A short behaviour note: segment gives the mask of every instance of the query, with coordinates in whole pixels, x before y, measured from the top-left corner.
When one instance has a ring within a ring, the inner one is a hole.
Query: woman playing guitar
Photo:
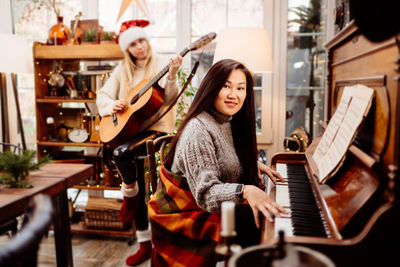
[[[151,114],[145,118],[143,123],[135,135],[128,141],[117,146],[113,152],[113,160],[123,181],[121,191],[124,197],[121,209],[120,217],[123,222],[131,222],[134,218],[137,230],[136,235],[140,246],[138,251],[126,259],[127,265],[137,265],[150,257],[151,251],[150,232],[148,225],[147,207],[144,201],[145,197],[144,174],[143,158],[146,154],[145,139],[154,139],[159,136],[172,132],[174,128],[174,118],[171,112],[156,121],[162,113],[174,100],[178,93],[176,78],[177,72],[182,63],[182,56],[170,58],[169,70],[164,85],[165,90],[163,95],[162,106],[155,114]],[[144,29],[150,23],[145,20],[132,20],[122,23],[119,35],[119,44],[124,54],[124,59],[114,70],[111,76],[97,95],[97,105],[101,117],[124,112],[129,105],[124,98],[144,79],[152,79],[163,66],[157,56],[153,52]]]

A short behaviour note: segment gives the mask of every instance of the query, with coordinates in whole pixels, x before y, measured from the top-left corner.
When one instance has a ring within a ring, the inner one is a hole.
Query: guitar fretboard
[[[154,77],[139,91],[137,97],[139,97],[139,98],[148,90],[165,75],[169,70],[169,64],[166,66]],[[179,54],[179,55],[183,57],[184,56],[190,51],[190,49],[186,47],[186,48],[182,50]],[[136,96],[132,97],[135,98],[136,98]]]

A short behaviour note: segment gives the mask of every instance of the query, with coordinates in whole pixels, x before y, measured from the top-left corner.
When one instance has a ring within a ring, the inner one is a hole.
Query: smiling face
[[[142,38],[139,38],[131,43],[128,48],[129,53],[138,60],[142,60],[146,59],[148,53],[149,47],[149,45],[146,39]]]
[[[242,107],[246,97],[246,77],[242,70],[234,69],[230,74],[224,85],[220,90],[214,102],[214,107],[221,113],[225,115],[231,116],[237,113]]]

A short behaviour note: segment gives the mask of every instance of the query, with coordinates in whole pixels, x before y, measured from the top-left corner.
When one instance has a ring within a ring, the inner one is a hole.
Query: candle
[[[222,202],[221,209],[221,223],[222,227],[221,236],[227,237],[234,236],[236,235],[235,228],[235,203],[231,201],[224,201],[226,202]]]

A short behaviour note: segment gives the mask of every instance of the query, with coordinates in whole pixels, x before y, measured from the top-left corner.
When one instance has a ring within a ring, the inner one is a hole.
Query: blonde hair
[[[133,86],[134,76],[136,72],[139,67],[133,59],[127,48],[124,52],[124,58],[121,63],[122,64],[121,81],[123,87],[127,86],[129,87],[127,91],[130,92]],[[148,51],[144,66],[144,79],[150,79],[156,72],[156,68],[157,64],[156,59],[153,55],[152,48],[148,40],[144,39],[148,46]]]

